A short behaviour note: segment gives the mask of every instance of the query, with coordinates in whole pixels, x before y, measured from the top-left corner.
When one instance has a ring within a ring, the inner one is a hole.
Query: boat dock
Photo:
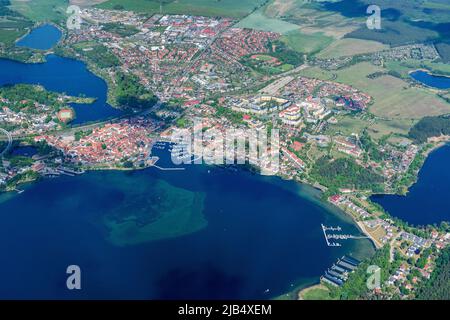
[[[360,263],[358,260],[348,256],[343,256],[334,263],[330,268],[326,270],[324,274],[320,279],[322,281],[330,284],[334,286],[339,286],[343,285],[348,278],[350,273],[354,272],[357,268]]]
[[[338,242],[330,241],[333,240],[338,240],[359,239],[366,239],[369,237],[365,236],[356,236],[348,234],[330,233],[327,232],[341,232],[342,230],[343,229],[339,226],[335,227],[328,227],[322,224],[321,223],[322,230],[328,247],[339,247],[342,245]]]

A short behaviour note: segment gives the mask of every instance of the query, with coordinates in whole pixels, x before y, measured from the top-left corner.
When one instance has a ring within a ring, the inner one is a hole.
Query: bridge
[[[6,130],[2,128],[0,128],[0,132],[4,133],[6,135],[7,139],[7,145],[4,149],[4,150],[0,152],[0,157],[1,157],[9,150],[12,145],[13,140],[11,134]]]

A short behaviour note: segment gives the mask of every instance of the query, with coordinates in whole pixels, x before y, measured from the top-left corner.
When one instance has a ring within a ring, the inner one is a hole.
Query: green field
[[[334,80],[335,77],[333,73],[329,71],[322,69],[318,67],[310,67],[300,71],[300,75],[305,77],[318,79],[321,80],[326,80],[326,81],[330,80]]]
[[[331,72],[317,67],[308,68],[301,71],[301,75],[312,78],[316,78],[324,80],[331,80],[351,85],[373,97],[374,103],[369,107],[369,111],[379,118],[373,119],[367,117],[359,118],[344,116],[338,117],[338,124],[329,126],[326,134],[333,134],[340,133],[346,135],[354,133],[360,133],[366,128],[374,139],[378,139],[385,135],[390,134],[406,135],[411,127],[420,119],[426,116],[450,113],[450,104],[440,98],[430,90],[413,86],[401,79],[389,75],[385,75],[374,79],[368,79],[367,75],[377,72],[384,72],[388,70],[364,62],[344,69]]]
[[[244,17],[266,2],[266,0],[223,0],[219,1],[213,0],[163,0],[163,13],[168,14],[187,14],[209,16],[223,16],[227,17],[240,18]],[[156,0],[110,0],[97,6],[106,9],[122,9],[151,14],[158,13],[160,12],[160,1]]]
[[[26,33],[29,28],[33,26],[32,22],[18,12],[11,10],[10,6],[10,2],[7,0],[2,0],[0,3],[0,44],[8,47],[13,45],[17,38],[21,37]]]
[[[327,36],[322,33],[306,34],[297,30],[286,33],[282,39],[285,43],[293,49],[299,52],[307,54],[313,54],[319,52],[328,46],[335,40],[331,37]]]
[[[11,0],[11,9],[12,9],[20,13],[24,16],[33,21],[49,21],[60,22],[65,21],[66,17],[65,11],[69,5],[69,0]]]
[[[2,43],[8,46],[14,44],[15,40],[22,36],[25,32],[21,31],[13,30],[9,30],[1,29],[0,27],[0,43]]]
[[[15,41],[26,33],[28,28],[32,27],[33,23],[25,18],[20,16],[14,17],[9,16],[0,17],[0,42],[7,46],[13,45]]]
[[[329,46],[318,55],[319,58],[335,58],[360,54],[370,53],[385,50],[390,47],[379,42],[357,39],[352,39],[346,38],[344,39],[339,39]]]
[[[309,291],[304,294],[303,295],[303,299],[306,300],[327,300],[331,299],[329,290],[325,289],[317,288]]]
[[[352,115],[337,116],[338,124],[330,124],[327,129],[325,134],[330,135],[340,135],[349,136],[355,133],[361,135],[365,129],[373,139],[378,140],[384,136],[392,134],[405,136],[408,134],[409,130],[417,121],[413,120],[391,119],[393,120],[371,119],[367,117],[356,117]]]
[[[242,28],[247,28],[259,30],[284,34],[297,30],[298,30],[299,26],[279,19],[269,17],[264,14],[263,10],[258,10],[250,15],[239,22],[236,26]]]
[[[395,77],[387,75],[372,79],[366,78],[370,74],[387,70],[365,62],[340,70],[336,71],[337,77],[336,81],[351,85],[362,91],[371,95],[374,99],[374,104],[370,107],[370,111],[374,114],[384,118],[407,119],[419,119],[425,116],[439,115],[449,113],[450,111],[450,105],[427,89],[410,86],[407,82]]]

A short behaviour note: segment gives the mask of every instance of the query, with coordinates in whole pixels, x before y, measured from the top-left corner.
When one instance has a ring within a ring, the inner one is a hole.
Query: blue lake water
[[[413,72],[409,75],[417,81],[427,86],[439,89],[449,89],[450,87],[450,77],[440,76],[434,75],[428,72],[420,70]]]
[[[25,47],[42,50],[48,50],[52,48],[58,42],[62,35],[60,30],[54,26],[49,24],[45,24],[38,27],[34,29],[28,34],[21,39],[15,44],[18,46]]]
[[[417,183],[412,186],[406,196],[390,195],[378,195],[370,198],[375,202],[383,206],[391,214],[415,225],[422,225],[438,223],[445,221],[450,221],[450,183],[450,145],[438,149],[430,154],[419,174]]]
[[[31,157],[37,154],[38,152],[38,151],[35,147],[31,146],[19,146],[14,148],[13,148],[10,153],[15,156],[20,156]]]
[[[48,179],[22,187],[25,193],[0,194],[0,249],[4,254],[0,264],[0,298],[17,299],[31,298],[48,299],[173,299],[177,298],[240,299],[267,299],[289,291],[295,286],[317,282],[320,275],[339,257],[347,253],[360,259],[373,253],[373,245],[367,240],[342,241],[343,247],[327,247],[320,224],[341,225],[346,233],[361,234],[350,218],[335,208],[318,200],[319,193],[312,188],[274,178],[203,166],[188,166],[185,171],[160,171],[155,168],[132,172],[112,171],[90,172],[80,176]],[[48,54],[45,64],[24,64],[0,58],[0,85],[24,83],[42,85],[48,90],[98,98],[93,105],[73,105],[77,114],[76,124],[99,120],[122,114],[106,104],[107,86],[105,82],[88,71],[84,63]],[[82,291],[69,291],[66,287],[66,267],[74,264],[80,266],[82,271]],[[156,150],[162,159],[157,163],[163,167],[172,166],[166,151]],[[27,154],[29,150],[20,149],[16,152]]]
[[[191,166],[185,171],[160,171],[155,168],[133,172],[93,172],[75,177],[64,177],[46,180],[28,186],[22,194],[0,194],[0,249],[4,253],[0,266],[0,298],[113,299],[202,299],[267,299],[291,290],[293,285],[309,284],[314,281],[340,256],[347,253],[360,258],[373,253],[372,245],[366,240],[345,240],[340,248],[327,247],[319,224],[340,225],[347,233],[360,234],[352,222],[339,211],[318,201],[316,190],[276,178],[264,177],[241,171],[235,172],[218,168]],[[207,224],[198,230],[184,235],[130,245],[117,245],[109,240],[109,231],[103,222],[107,216],[119,214],[128,220],[137,212],[151,212],[154,202],[149,200],[158,190],[159,181],[178,189],[197,194],[204,194],[203,211]],[[65,286],[67,265],[78,264],[82,271],[82,291],[68,291]],[[160,166],[171,166],[167,156],[160,152]]]
[[[45,63],[29,64],[19,62],[6,59],[0,59],[0,85],[15,84],[35,84],[44,86],[48,90],[78,96],[83,94],[87,97],[92,97],[98,99],[92,104],[71,104],[76,113],[76,119],[70,123],[75,124],[81,124],[93,121],[104,120],[122,115],[122,111],[112,107],[106,102],[107,98],[107,83],[89,71],[84,63],[76,60],[60,57],[56,55],[47,55]]]

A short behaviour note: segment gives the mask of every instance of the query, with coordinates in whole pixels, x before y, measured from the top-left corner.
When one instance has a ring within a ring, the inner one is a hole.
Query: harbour
[[[264,177],[240,170],[236,172],[219,168],[202,166],[188,166],[182,171],[163,171],[153,168],[136,171],[95,171],[49,179],[25,186],[24,193],[16,194],[5,201],[0,200],[0,250],[14,243],[8,264],[2,266],[3,284],[0,296],[47,298],[109,298],[113,297],[145,299],[202,298],[252,298],[267,299],[289,291],[314,277],[319,280],[321,272],[339,258],[350,253],[363,259],[374,252],[371,243],[366,240],[344,242],[340,247],[330,248],[323,242],[320,221],[327,221],[327,225],[339,225],[346,234],[358,233],[358,229],[344,214],[310,198],[318,196],[318,191],[273,177]],[[172,198],[176,194],[187,200],[195,195],[205,194],[200,209],[180,209],[191,214],[192,219],[182,223],[185,212],[174,213],[179,219],[165,222],[164,209]],[[64,273],[66,263],[78,263],[86,275],[89,286],[77,293],[68,292],[59,281],[59,274]],[[120,220],[131,221],[136,213],[146,231],[141,237],[138,226],[132,233],[122,235]],[[161,167],[172,167],[169,150],[154,149],[153,153]],[[19,278],[30,273],[39,273],[43,277],[31,277],[26,290],[17,285]],[[35,255],[41,256],[33,271],[26,269],[19,261],[26,263]],[[103,291],[99,279],[107,279],[108,292]],[[179,235],[171,235],[173,228],[185,231]],[[206,222],[199,225],[194,221],[202,216]],[[154,213],[157,219],[150,223],[146,222]],[[104,224],[104,220],[120,223],[115,225]],[[280,268],[281,260],[283,272],[272,273]],[[159,241],[152,240],[157,231]],[[159,225],[155,231],[149,227]],[[44,213],[35,216],[36,211]],[[167,232],[167,237],[159,237]]]

